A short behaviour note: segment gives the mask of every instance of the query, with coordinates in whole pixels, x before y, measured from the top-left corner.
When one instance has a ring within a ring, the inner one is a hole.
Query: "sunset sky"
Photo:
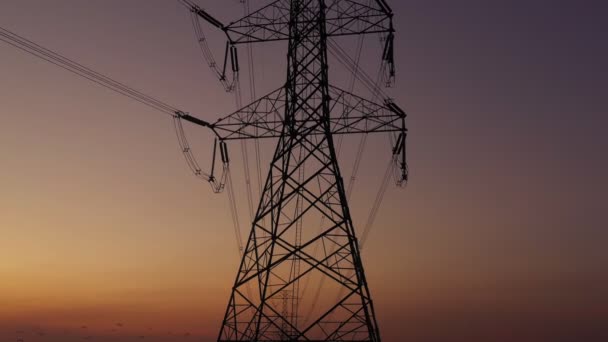
[[[384,341],[494,341],[517,342],[552,341],[608,341],[608,134],[608,44],[606,40],[608,10],[602,1],[387,0],[395,12],[397,84],[387,91],[408,113],[408,160],[411,178],[405,190],[390,186],[362,256]],[[217,194],[191,174],[178,147],[171,118],[0,42],[0,341],[72,342],[91,335],[98,341],[132,341],[141,336],[153,341],[215,341],[239,262],[226,194]],[[235,110],[234,99],[224,91],[201,57],[187,11],[174,0],[1,0],[0,25],[122,82],[211,122]],[[364,224],[390,152],[384,139],[369,142],[351,205],[357,229]],[[254,48],[259,95],[266,94],[285,82],[285,44]],[[196,1],[226,23],[243,14],[238,0],[200,0]],[[205,130],[187,127],[204,168],[209,167],[212,137]],[[364,66],[376,67],[381,46],[373,36],[365,46]],[[209,30],[212,48],[223,54],[222,37]],[[353,157],[346,151],[340,167],[349,178]],[[349,77],[338,67],[330,69],[330,80],[343,81]],[[240,201],[242,235],[248,232],[245,202]],[[244,185],[237,160],[234,173],[241,196]],[[250,0],[253,9],[268,1]],[[267,158],[273,146],[262,144]]]

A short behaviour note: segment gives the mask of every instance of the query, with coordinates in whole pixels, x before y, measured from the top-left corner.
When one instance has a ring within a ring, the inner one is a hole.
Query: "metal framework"
[[[278,140],[265,183],[220,330],[218,341],[380,341],[380,335],[355,233],[334,145],[334,136],[344,134],[390,133],[397,135],[392,152],[396,168],[402,181],[407,181],[405,145],[406,134],[405,113],[390,100],[377,104],[330,85],[328,78],[328,39],[332,37],[376,33],[386,33],[385,60],[392,62],[393,29],[391,8],[382,0],[361,2],[349,0],[278,0],[227,26],[193,4],[191,10],[227,34],[229,41],[226,56],[235,61],[237,44],[288,40],[288,63],[287,80],[284,86],[214,123],[210,123],[181,112],[175,113],[178,118],[212,129],[220,142],[220,153],[224,164],[228,163],[226,142],[232,140],[274,138]],[[322,280],[326,284],[318,302],[308,307],[303,299],[307,285]],[[209,180],[216,181],[212,170]]]

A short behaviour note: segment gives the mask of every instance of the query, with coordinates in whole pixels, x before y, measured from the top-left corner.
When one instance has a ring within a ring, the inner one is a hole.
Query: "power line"
[[[95,71],[73,60],[40,45],[5,28],[0,27],[0,40],[14,47],[52,64],[113,91],[121,95],[125,96],[163,113],[173,116],[180,110],[175,107],[133,88],[128,86],[105,75]]]

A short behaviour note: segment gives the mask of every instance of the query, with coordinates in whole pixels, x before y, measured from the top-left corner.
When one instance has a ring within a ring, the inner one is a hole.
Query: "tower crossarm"
[[[407,134],[407,129],[405,125],[406,113],[400,108],[390,99],[386,99],[383,104],[378,104],[330,85],[329,89],[331,98],[330,102],[332,115],[330,121],[333,135],[344,134],[359,134],[390,132]]]
[[[394,134],[392,153],[396,166],[400,173],[400,182],[406,182],[408,174],[406,162],[406,140],[408,130],[406,126],[406,112],[390,99],[385,99],[383,105],[373,102],[333,86],[329,86],[330,106],[330,128],[333,135],[367,134],[384,133]],[[280,138],[285,127],[284,116],[286,102],[285,88],[282,87],[274,91],[239,110],[225,117],[219,119],[214,123],[210,123],[181,112],[175,113],[178,117],[195,124],[210,128],[220,141],[272,138]],[[305,121],[296,120],[295,125],[306,125]],[[322,133],[312,130],[309,134],[313,135]]]
[[[383,104],[378,104],[335,87],[329,86],[331,115],[329,120],[332,134],[338,135],[349,134],[361,134],[391,132],[407,134],[405,123],[406,113],[390,100],[385,100]],[[231,140],[277,138],[281,136],[284,124],[285,94],[285,89],[282,87],[229,115],[218,120],[214,123],[209,123],[183,113],[176,113],[182,118],[193,123],[210,128],[222,140]],[[303,122],[296,121],[296,125]],[[310,134],[317,134],[315,131]]]
[[[191,10],[210,23],[224,31],[232,44],[263,42],[289,40],[290,10],[291,0],[277,0],[242,18],[225,25],[197,6],[191,4]],[[392,20],[392,11],[384,0],[326,0],[326,36],[331,37],[377,33],[393,33]],[[319,32],[310,32],[311,36]],[[306,20],[307,16],[304,16],[302,20]]]
[[[210,128],[218,138],[223,141],[228,140],[258,139],[269,138],[276,138],[280,137],[283,129],[284,119],[284,110],[286,101],[285,96],[285,89],[282,87],[261,98],[229,115],[219,119],[215,122],[211,123],[180,113],[176,113],[179,117],[198,125]]]

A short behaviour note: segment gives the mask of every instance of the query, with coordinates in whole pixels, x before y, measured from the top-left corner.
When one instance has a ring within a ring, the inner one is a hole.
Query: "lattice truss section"
[[[333,86],[329,86],[331,115],[330,124],[332,134],[372,133],[393,132],[399,133],[407,131],[405,124],[405,113],[388,100],[381,105],[373,102]],[[226,140],[269,138],[277,138],[281,136],[283,127],[285,123],[285,113],[286,99],[285,88],[282,87],[210,125],[219,137]],[[300,125],[307,123],[302,119],[296,119],[295,124]],[[324,134],[321,132],[312,132],[316,134]]]
[[[333,163],[327,136],[310,134],[304,137],[282,138],[274,157],[272,168],[241,265],[223,328],[221,341],[280,341],[289,338],[296,340],[363,341],[371,340],[367,326],[371,300],[360,278],[362,274],[358,272],[359,257],[350,220],[345,214],[340,197],[340,186],[335,176],[338,171]],[[300,309],[291,307],[291,313],[295,310],[305,312],[312,309],[306,305],[304,286],[315,284],[322,278],[327,278],[323,297],[307,322],[301,314],[283,315],[284,297],[285,292],[298,297]]]
[[[393,32],[391,21],[392,15],[389,7],[382,1],[374,0],[331,0],[326,2],[326,35],[331,37],[375,33]],[[253,42],[263,42],[285,40],[289,40],[290,0],[278,0],[243,18],[227,25],[223,28],[231,41],[235,44]],[[306,0],[304,6],[310,8],[310,4],[319,0]],[[297,20],[307,20],[301,17]],[[318,32],[311,32],[311,34],[318,34]]]

